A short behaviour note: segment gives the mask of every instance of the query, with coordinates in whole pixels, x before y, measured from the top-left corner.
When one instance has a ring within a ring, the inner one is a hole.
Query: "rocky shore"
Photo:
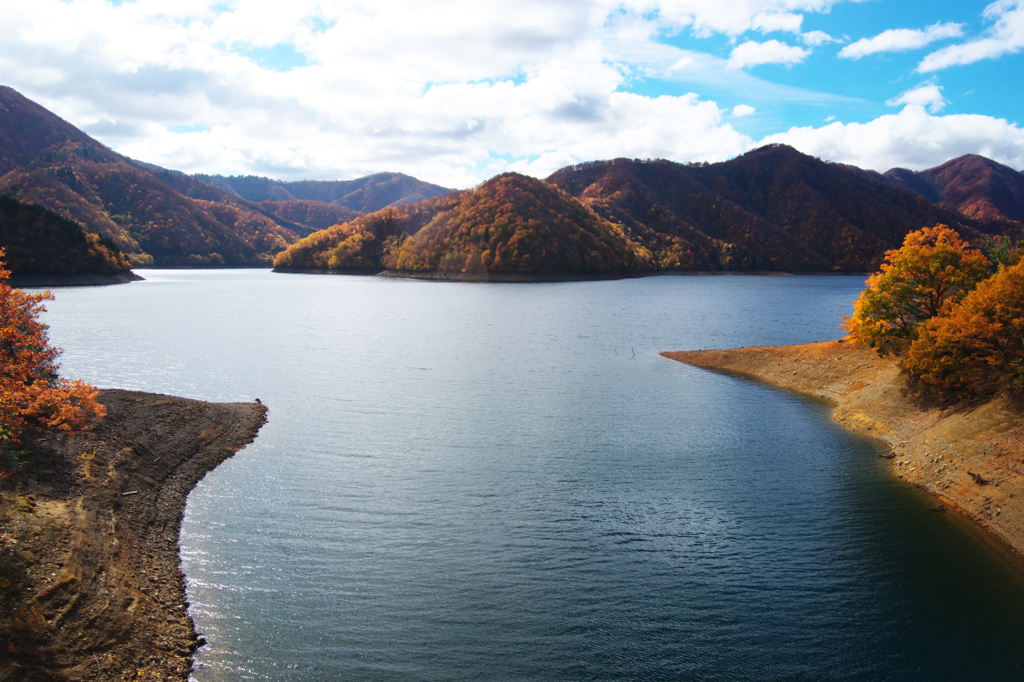
[[[937,495],[947,504],[962,510],[1020,554],[1024,553],[1024,416],[1014,410],[1005,397],[946,409],[923,406],[908,395],[906,383],[894,358],[881,358],[869,348],[838,341],[802,345],[753,347],[727,350],[705,350],[662,353],[665,357],[702,368],[751,378],[826,400],[835,406],[832,418],[853,431],[875,437],[886,444],[894,474]]]
[[[100,399],[109,413],[98,428],[87,433],[46,434],[34,442],[25,468],[0,483],[0,682],[58,680],[187,680],[194,652],[202,643],[189,616],[178,551],[180,523],[188,493],[204,475],[255,438],[266,417],[265,406],[255,403],[218,404],[123,390],[103,390]]]

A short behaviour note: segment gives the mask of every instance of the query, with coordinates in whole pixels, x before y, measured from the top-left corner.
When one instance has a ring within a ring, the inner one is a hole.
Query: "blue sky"
[[[499,172],[514,170],[542,177],[569,163],[620,156],[695,161],[726,160],[765,143],[784,142],[816,156],[882,171],[895,166],[924,169],[965,153],[980,153],[1017,169],[1024,168],[1020,81],[1024,71],[1024,0],[981,2],[862,0],[541,0],[445,1],[245,0],[35,0],[31,3],[0,0],[0,83],[13,87],[127,156],[188,172],[265,175],[285,179],[351,178],[379,171],[400,171],[451,187],[469,187]]]

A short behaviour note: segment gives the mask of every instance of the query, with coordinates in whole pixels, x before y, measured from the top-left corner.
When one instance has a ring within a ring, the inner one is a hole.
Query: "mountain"
[[[0,195],[0,247],[5,249],[4,260],[14,282],[29,277],[67,277],[89,275],[109,277],[127,275],[130,268],[129,262],[109,238],[85,232],[80,225],[40,206],[25,203],[11,197]]]
[[[477,278],[533,276],[556,278],[564,276],[604,276],[645,271],[651,269],[649,254],[631,239],[623,227],[602,219],[585,205],[545,182],[511,172],[494,177],[476,189],[441,196],[413,205],[386,209],[312,235],[278,255],[274,268],[281,270],[313,269],[339,271],[392,269],[409,273],[449,273]]]
[[[544,181],[509,173],[496,177],[477,188],[371,214],[311,235],[276,257],[276,270],[370,271],[388,269],[410,273],[456,273],[466,276],[601,276],[659,271],[719,271],[864,272],[877,270],[887,250],[899,247],[907,233],[923,226],[946,224],[977,244],[1014,226],[1007,221],[982,221],[927,201],[921,194],[896,185],[882,175],[847,165],[827,163],[785,146],[772,145],[719,164],[697,164],[621,159],[580,164],[561,169]]]
[[[195,175],[196,178],[231,192],[248,201],[261,202],[269,207],[270,202],[287,202],[296,200],[319,202],[340,206],[358,215],[374,212],[390,206],[396,207],[451,193],[449,189],[421,181],[413,177],[399,173],[378,173],[358,179],[347,181],[302,181],[284,182],[256,176]]]
[[[884,178],[893,184],[912,190],[932,202],[957,211],[971,218],[982,221],[1010,220],[1024,223],[1024,174],[982,156],[970,154],[949,161],[937,167],[918,172],[897,168],[884,173]]]
[[[10,88],[0,87],[0,192],[45,207],[84,226],[88,230],[111,238],[134,265],[269,265],[273,255],[308,232],[288,225],[257,207],[213,186],[203,187],[187,176],[130,160],[120,156],[50,112]],[[174,185],[185,186],[192,183],[195,197],[184,194]]]
[[[0,87],[0,192],[45,207],[84,226],[88,230],[110,238],[134,265],[179,266],[244,266],[269,265],[278,252],[312,232],[386,206],[414,202],[449,191],[401,174],[380,174],[354,181],[281,183],[265,178],[222,178],[218,176],[193,176],[123,157],[9,87]],[[257,186],[266,186],[266,197],[248,198]]]
[[[1005,224],[979,221],[931,203],[918,193],[896,186],[876,174],[840,164],[827,163],[783,145],[769,145],[722,163],[684,165],[667,161],[613,160],[566,167],[546,179],[585,203],[604,218],[623,223],[651,251],[656,264],[663,269],[712,269],[863,272],[877,269],[886,250],[898,247],[907,233],[922,226],[943,223],[961,232],[968,239],[981,240],[982,233],[1003,231]]]

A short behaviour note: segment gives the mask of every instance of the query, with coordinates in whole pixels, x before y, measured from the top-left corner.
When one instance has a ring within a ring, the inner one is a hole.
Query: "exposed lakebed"
[[[687,367],[658,356],[664,350],[810,342],[832,338],[863,283],[862,277],[662,277],[620,281],[535,284],[442,283],[367,277],[317,277],[253,271],[145,271],[146,282],[100,289],[60,290],[46,317],[55,343],[66,348],[64,372],[97,384],[220,401],[263,399],[271,413],[256,442],[209,474],[191,495],[181,538],[192,615],[209,644],[198,652],[195,679],[817,679],[1015,679],[1024,631],[1024,584],[1013,566],[954,514],[929,513],[933,500],[892,476],[872,441],[850,435],[829,420],[827,406],[785,392]]]

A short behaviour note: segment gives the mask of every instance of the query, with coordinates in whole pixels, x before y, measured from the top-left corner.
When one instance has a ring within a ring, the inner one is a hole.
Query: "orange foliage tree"
[[[903,368],[927,383],[952,389],[982,394],[990,393],[1001,388],[1024,389],[1024,262],[1010,267],[1002,267],[997,274],[980,284],[945,316],[934,318],[922,326],[919,337],[909,348]]]
[[[7,285],[10,274],[4,263],[4,249],[0,249],[0,454],[21,443],[25,429],[32,427],[56,428],[66,431],[91,428],[92,423],[106,414],[103,405],[97,402],[98,390],[80,381],[67,381],[58,376],[59,365],[56,361],[60,351],[49,344],[46,325],[38,320],[39,313],[45,311],[41,301],[53,299],[50,293],[30,294]]]
[[[943,225],[908,233],[901,249],[888,251],[880,271],[867,280],[867,287],[854,304],[854,316],[844,318],[843,326],[849,339],[876,349],[881,356],[890,353],[901,354],[917,336],[919,326],[929,319],[943,314],[959,302],[989,274],[990,263],[980,251],[970,248],[955,231]]]

